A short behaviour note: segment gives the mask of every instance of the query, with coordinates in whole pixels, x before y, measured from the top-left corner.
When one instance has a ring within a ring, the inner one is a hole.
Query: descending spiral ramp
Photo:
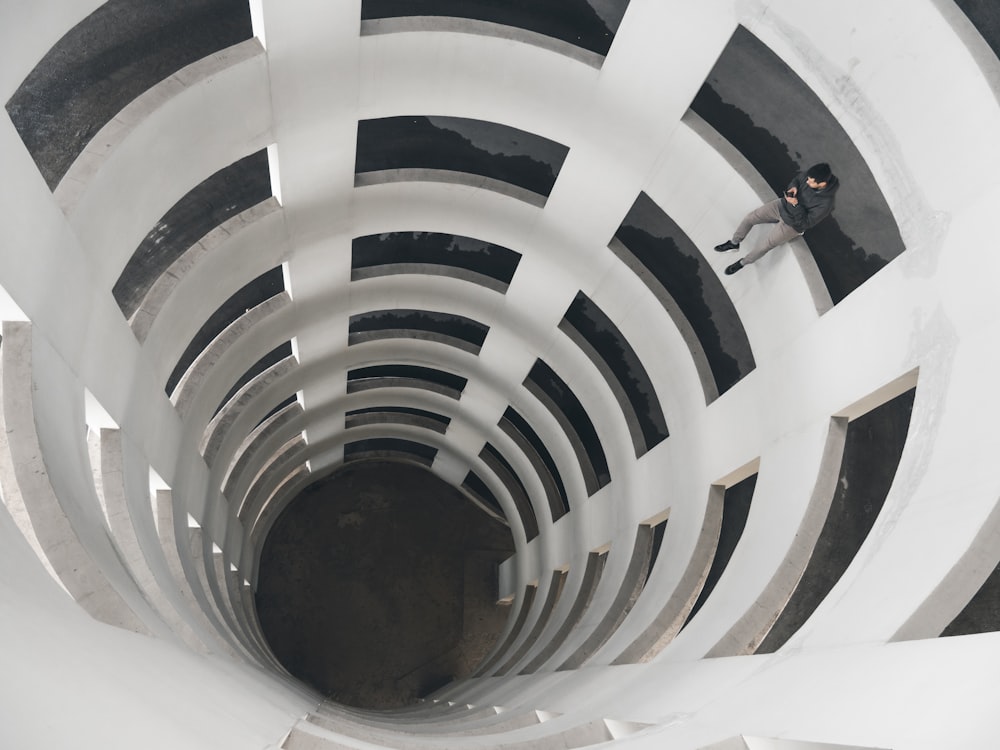
[[[670,749],[983,748],[1000,746],[1000,543],[998,448],[1000,325],[995,217],[1000,198],[1000,13],[987,1],[595,0],[354,0],[0,1],[2,192],[0,510],[0,744],[5,748],[564,748],[614,746]],[[477,671],[401,711],[373,713],[331,704],[284,671],[261,632],[253,604],[261,545],[279,512],[304,488],[354,461],[376,458],[425,467],[510,528],[516,552],[499,567],[499,597],[510,604],[508,624]],[[721,273],[740,254],[711,252],[749,209],[772,197],[795,171],[829,160],[842,184],[833,218],[731,277]]]

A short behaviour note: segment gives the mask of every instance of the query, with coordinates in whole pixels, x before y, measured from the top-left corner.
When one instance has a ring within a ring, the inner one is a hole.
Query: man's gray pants
[[[737,228],[732,238],[732,243],[740,244],[753,226],[760,224],[772,224],[763,238],[763,242],[741,259],[743,265],[753,264],[772,249],[801,235],[802,234],[781,220],[779,209],[782,199],[775,200],[764,204],[746,215]]]

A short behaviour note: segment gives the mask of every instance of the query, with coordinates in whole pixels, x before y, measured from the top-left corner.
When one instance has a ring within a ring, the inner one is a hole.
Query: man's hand
[[[794,206],[798,204],[797,195],[797,188],[793,187],[785,191],[784,195],[785,199],[789,204]]]

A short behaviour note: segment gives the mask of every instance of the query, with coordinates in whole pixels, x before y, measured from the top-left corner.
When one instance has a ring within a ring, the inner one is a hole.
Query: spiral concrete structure
[[[1000,19],[989,3],[945,0],[815,3],[766,0],[492,3],[270,0],[185,3],[2,0],[2,253],[0,616],[4,747],[197,748],[749,748],[984,748],[998,745],[1000,473],[996,472],[1000,314],[994,289],[1000,265],[991,223],[1000,200]],[[261,544],[279,511],[305,487],[350,462],[370,458],[423,465],[510,527],[517,552],[499,568],[498,596],[511,606],[506,628],[476,672],[403,711],[372,713],[330,704],[286,672],[270,651],[253,609]],[[744,215],[814,161],[830,161],[842,184],[834,217],[733,276],[721,273],[741,253],[713,253]]]

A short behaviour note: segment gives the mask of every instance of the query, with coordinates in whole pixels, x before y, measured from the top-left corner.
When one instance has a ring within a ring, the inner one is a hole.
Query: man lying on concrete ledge
[[[714,248],[718,253],[737,249],[752,227],[759,224],[773,224],[764,237],[762,244],[725,269],[725,274],[732,275],[745,266],[755,262],[772,249],[801,235],[824,219],[833,211],[836,193],[840,183],[826,162],[812,165],[805,173],[798,174],[789,184],[782,197],[764,204],[746,215],[737,228],[732,238]]]

